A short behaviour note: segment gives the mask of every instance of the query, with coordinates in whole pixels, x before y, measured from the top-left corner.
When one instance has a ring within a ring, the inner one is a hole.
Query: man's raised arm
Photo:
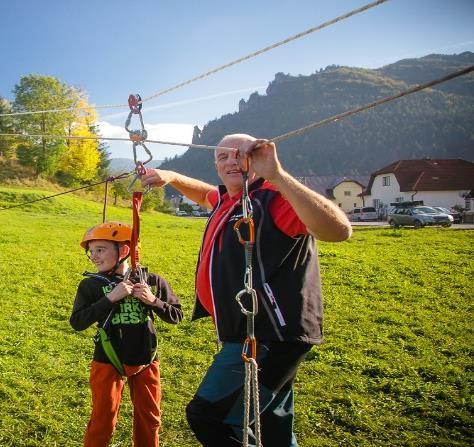
[[[168,184],[170,185],[191,200],[211,210],[212,206],[207,199],[207,194],[212,190],[216,189],[216,187],[201,181],[178,173],[173,171],[156,169],[147,169],[145,174],[142,176],[141,181],[144,187],[148,185],[162,187]]]
[[[327,199],[321,195],[303,185],[282,168],[277,156],[275,145],[264,140],[258,140],[242,146],[239,150],[242,157],[248,156],[253,170],[259,177],[263,177],[275,186],[291,205],[300,219],[306,226],[309,232],[320,240],[327,241],[342,241],[348,239],[352,233],[351,225],[344,212]]]

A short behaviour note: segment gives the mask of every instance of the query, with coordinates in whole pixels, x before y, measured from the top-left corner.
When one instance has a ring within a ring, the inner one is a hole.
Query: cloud
[[[155,124],[144,123],[148,134],[148,139],[189,144],[192,142],[194,124],[165,124],[161,123]],[[160,160],[184,153],[189,148],[186,146],[174,146],[149,143],[145,144],[152,154],[154,160]],[[111,158],[126,158],[133,159],[133,143],[128,141],[107,141],[110,147],[109,152],[111,152]],[[129,138],[128,134],[123,126],[118,126],[105,121],[98,122],[102,137],[123,138]],[[137,159],[146,159],[143,148],[137,147]]]
[[[218,98],[222,97],[235,95],[243,93],[253,92],[261,90],[266,89],[267,85],[263,86],[248,87],[240,89],[221,92],[210,95],[178,101],[152,106],[146,105],[146,110],[147,114],[152,111],[163,110],[179,106],[186,105],[199,102]],[[124,111],[126,112],[121,112],[112,114],[104,115],[101,119],[108,120],[113,120],[117,118],[123,118],[128,115],[129,111]]]

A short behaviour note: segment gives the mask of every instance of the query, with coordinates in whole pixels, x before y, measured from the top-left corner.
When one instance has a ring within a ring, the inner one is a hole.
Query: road
[[[389,227],[389,226],[388,222],[384,221],[378,221],[374,222],[370,221],[372,222],[351,222],[352,227]],[[469,224],[462,223],[460,224],[454,224],[449,228],[453,229],[474,230],[474,224],[469,223]]]

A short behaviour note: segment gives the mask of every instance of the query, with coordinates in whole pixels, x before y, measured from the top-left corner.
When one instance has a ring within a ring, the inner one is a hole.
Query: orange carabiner
[[[248,242],[253,243],[255,242],[255,235],[254,222],[252,218],[250,217],[242,217],[234,224],[233,228],[237,233],[239,241],[242,245]],[[240,232],[240,226],[244,223],[248,224],[249,228],[249,240],[244,240]]]
[[[254,338],[247,337],[245,341],[244,342],[242,353],[242,357],[245,362],[249,363],[251,359],[256,360],[256,339]],[[247,356],[247,351],[250,344],[250,357]]]

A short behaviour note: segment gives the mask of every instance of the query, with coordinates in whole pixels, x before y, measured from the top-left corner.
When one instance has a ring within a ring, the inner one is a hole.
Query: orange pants
[[[125,382],[125,378],[119,375],[113,365],[92,361],[90,375],[90,384],[92,396],[92,411],[85,435],[84,447],[107,447],[112,437],[118,418],[119,409]],[[150,366],[135,374],[139,367],[129,367],[125,365],[133,408],[133,447],[159,447],[160,408],[161,394],[159,362],[155,360]]]

